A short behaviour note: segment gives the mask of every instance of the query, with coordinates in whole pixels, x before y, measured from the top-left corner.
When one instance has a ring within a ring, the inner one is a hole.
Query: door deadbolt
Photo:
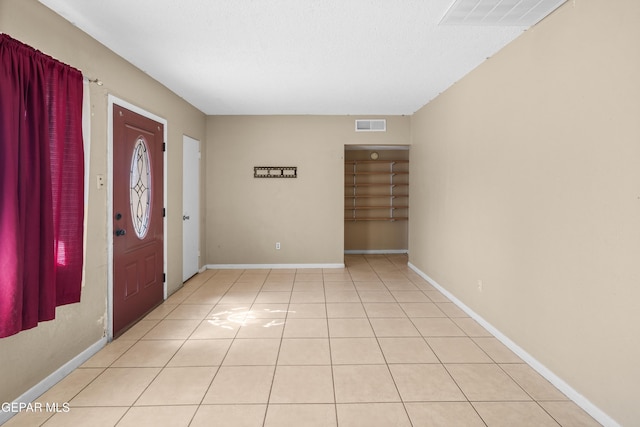
[[[114,234],[117,236],[124,236],[126,234],[126,230],[124,229],[120,229],[116,230]]]

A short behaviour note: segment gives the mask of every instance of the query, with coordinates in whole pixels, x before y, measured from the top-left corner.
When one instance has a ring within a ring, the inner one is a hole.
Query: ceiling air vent
[[[567,0],[456,0],[441,20],[441,24],[456,25],[514,26],[531,27],[544,18],[565,2]]]
[[[355,122],[355,132],[364,132],[373,131],[386,132],[386,119],[356,119]]]

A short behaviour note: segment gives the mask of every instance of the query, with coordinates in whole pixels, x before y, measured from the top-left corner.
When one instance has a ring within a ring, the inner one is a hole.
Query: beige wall
[[[178,288],[182,281],[182,207],[182,135],[187,134],[204,142],[206,121],[204,115],[140,71],[34,0],[0,0],[0,31],[9,35],[83,71],[86,76],[100,78],[105,86],[91,85],[91,152],[89,189],[88,234],[86,278],[80,303],[58,308],[55,321],[41,323],[37,328],[0,340],[0,402],[12,401],[78,354],[103,337],[105,326],[107,291],[107,189],[98,190],[95,185],[97,173],[107,176],[107,93],[112,94],[168,120],[168,198],[166,202],[169,244],[167,273],[169,294]]]
[[[410,261],[611,417],[625,426],[639,425],[638,387],[640,380],[640,163],[640,4],[636,0],[604,1],[572,0],[412,116]],[[478,291],[477,280],[483,280],[483,292]]]
[[[410,137],[409,117],[387,117],[387,132],[354,132],[354,117],[342,116],[218,116],[208,118],[207,134],[208,148],[205,167],[207,175],[207,264],[342,264],[344,245],[344,147],[349,144],[380,145],[407,144]],[[298,166],[298,179],[253,179],[253,166]],[[275,242],[281,242],[281,250],[275,250]]]

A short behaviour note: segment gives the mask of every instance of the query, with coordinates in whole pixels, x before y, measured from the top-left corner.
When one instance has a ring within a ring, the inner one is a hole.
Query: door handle
[[[124,229],[119,229],[114,232],[114,234],[117,236],[122,236],[126,234],[126,230]]]
[[[188,220],[191,218],[187,215],[183,215],[183,222],[184,220]]]

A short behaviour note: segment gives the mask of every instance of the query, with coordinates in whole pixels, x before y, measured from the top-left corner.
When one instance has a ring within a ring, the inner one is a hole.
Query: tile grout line
[[[234,337],[230,339],[230,343],[226,350],[224,356],[220,360],[219,366],[217,366],[216,371],[213,376],[202,396],[196,410],[189,421],[189,426],[194,420],[196,415],[200,409],[203,405],[204,400],[207,394],[210,390],[222,367],[223,367],[224,361],[227,357],[232,346],[239,332],[240,328],[234,333]],[[234,281],[217,301],[213,308],[207,315],[207,316],[211,314],[211,311],[215,310],[215,308],[219,302],[229,291],[237,281],[237,278]],[[191,333],[187,339],[187,340],[192,337],[197,327]],[[243,321],[243,323],[246,318],[246,313]],[[207,319],[206,315],[203,322]],[[239,277],[244,273],[242,273],[238,277]]]
[[[269,390],[266,401],[265,408],[265,412],[263,418],[262,426],[264,427],[266,425],[269,408],[271,404],[271,395],[273,391],[280,353],[282,348],[282,344],[284,337],[284,332],[286,328],[286,322],[289,316],[289,310],[291,302],[291,295],[293,291],[293,287],[295,286],[295,278],[297,274],[297,268],[294,274],[294,278],[290,293],[289,302],[287,305],[287,308],[284,321],[282,333],[280,337],[280,340],[276,357],[274,364],[273,373]]]
[[[323,274],[323,290],[324,298],[325,320],[326,325],[327,329],[327,336],[329,359],[332,385],[333,395],[333,402],[335,418],[336,426],[340,425],[339,424],[338,415],[338,406],[336,389],[335,380],[333,358],[332,352],[331,335],[328,313],[326,297],[326,289]]]
[[[392,372],[388,362],[387,357],[384,352],[380,343],[380,337],[376,334],[372,324],[369,316],[365,308],[365,313],[369,322],[369,324],[373,331],[376,342],[384,360],[387,370],[392,380],[397,393],[405,413],[410,424],[412,426],[414,425],[413,421],[411,417],[407,408],[405,400],[403,398],[395,378]],[[388,290],[386,285],[382,279],[378,276],[387,290]]]
[[[444,369],[448,376],[453,382],[456,386],[460,392],[465,398],[467,403],[471,406],[482,422],[487,425],[484,419],[480,415],[474,405],[472,404],[467,395],[449,371],[439,355],[435,351],[427,339],[417,327],[414,322],[412,317],[408,316],[409,320],[419,333],[421,338],[432,352],[438,361],[438,364]],[[436,304],[436,307],[440,308],[429,296],[425,294],[425,296],[435,304]],[[443,311],[443,313],[448,320],[450,317],[447,313]],[[464,330],[465,335],[467,335]],[[425,292],[421,290],[421,292]]]

